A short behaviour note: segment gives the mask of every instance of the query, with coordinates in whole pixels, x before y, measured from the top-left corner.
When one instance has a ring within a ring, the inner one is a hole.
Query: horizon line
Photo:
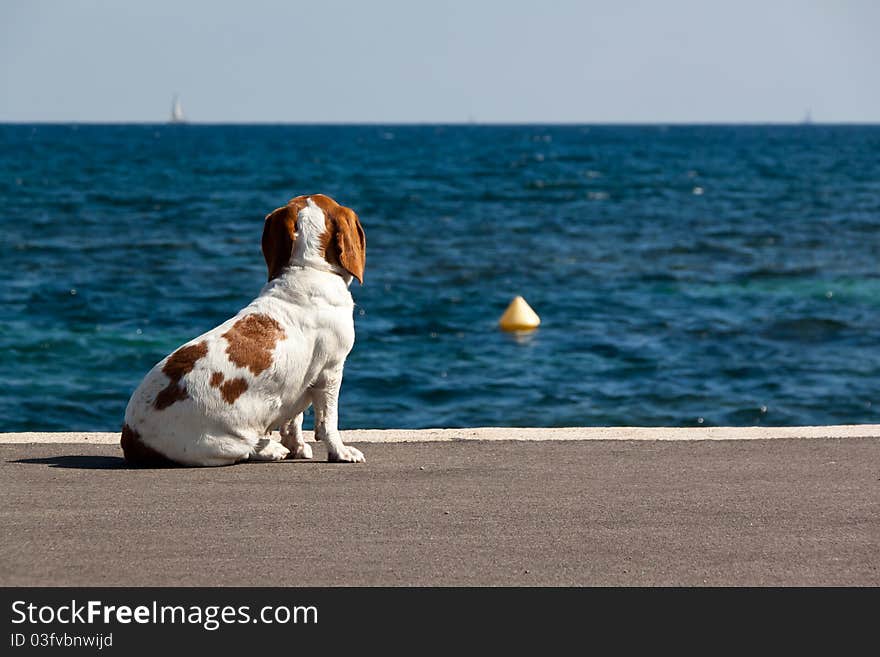
[[[595,126],[667,127],[680,126],[794,126],[880,126],[880,120],[867,121],[855,120],[825,121],[795,121],[749,120],[744,121],[728,120],[717,120],[630,121],[476,121],[470,120],[436,121],[289,121],[280,120],[230,121],[225,120],[211,121],[196,121],[188,120],[182,123],[175,123],[165,120],[43,120],[0,120],[0,125],[90,125],[94,126],[109,125],[175,126],[179,127],[196,126],[292,126],[341,127],[360,126],[367,127],[398,126],[402,127],[439,126],[507,127],[528,126],[590,127]]]

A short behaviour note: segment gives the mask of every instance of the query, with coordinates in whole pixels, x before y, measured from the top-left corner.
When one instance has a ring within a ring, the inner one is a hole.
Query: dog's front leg
[[[288,458],[297,459],[311,459],[313,455],[311,446],[305,443],[302,430],[303,418],[303,413],[299,413],[295,418],[286,422],[281,428],[280,432],[282,445],[291,451]]]
[[[328,461],[335,462],[364,462],[365,458],[361,451],[353,447],[344,445],[338,430],[338,403],[342,377],[341,369],[326,373],[316,385],[311,388],[312,402],[315,409],[315,433],[316,439],[326,441],[328,452]]]

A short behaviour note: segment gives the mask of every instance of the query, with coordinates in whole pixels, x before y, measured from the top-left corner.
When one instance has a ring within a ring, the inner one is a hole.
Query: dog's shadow
[[[127,463],[123,457],[95,455],[63,455],[57,456],[26,458],[11,460],[9,463],[46,465],[50,467],[95,470],[115,470],[119,469],[132,470],[159,469],[197,469],[199,468],[175,464],[148,466],[134,466]],[[295,464],[318,463],[324,462],[319,460],[286,459],[277,463]],[[234,465],[252,465],[269,463],[261,461],[243,461]]]
[[[116,469],[130,469],[122,457],[95,455],[64,455],[47,457],[25,458],[10,461],[11,463],[48,465],[50,467],[97,470]]]

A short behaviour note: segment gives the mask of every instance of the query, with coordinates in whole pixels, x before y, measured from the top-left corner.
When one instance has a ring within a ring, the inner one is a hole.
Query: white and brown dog
[[[311,447],[303,441],[302,412],[314,405],[316,439],[325,440],[330,461],[364,462],[361,451],[343,444],[338,429],[338,402],[344,362],[354,343],[353,301],[348,288],[353,277],[362,283],[366,248],[364,231],[355,212],[324,195],[298,196],[266,217],[261,245],[268,269],[268,281],[256,299],[223,324],[186,343],[155,366],[136,389],[127,406],[121,444],[127,462],[140,465],[181,464],[195,466],[221,466],[245,460],[280,460],[286,458],[312,458]],[[281,443],[269,438],[271,430],[281,430]]]

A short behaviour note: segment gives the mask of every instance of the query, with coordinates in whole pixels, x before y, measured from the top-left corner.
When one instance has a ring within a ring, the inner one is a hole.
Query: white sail
[[[185,118],[181,104],[178,96],[175,95],[172,106],[170,121],[172,123],[181,123],[185,122]]]

